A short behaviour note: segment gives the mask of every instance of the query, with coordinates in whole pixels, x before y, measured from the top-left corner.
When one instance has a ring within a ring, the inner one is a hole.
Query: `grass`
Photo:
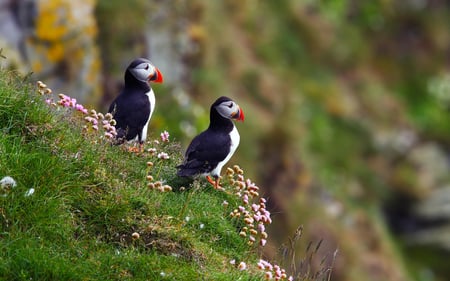
[[[252,246],[239,233],[243,225],[240,220],[229,216],[230,212],[240,204],[242,199],[230,192],[232,185],[226,186],[227,192],[214,190],[203,181],[186,182],[175,176],[176,165],[180,163],[182,150],[179,144],[170,142],[147,142],[145,148],[156,148],[157,152],[163,151],[171,155],[168,160],[159,159],[156,154],[146,153],[139,155],[125,151],[122,147],[112,146],[97,132],[90,128],[84,129],[83,114],[71,109],[46,104],[37,87],[13,73],[1,71],[0,79],[0,178],[10,176],[15,179],[17,186],[8,190],[3,190],[0,199],[0,280],[225,280],[261,280],[264,274],[257,267],[260,249],[256,244]],[[163,192],[147,187],[151,181],[171,186],[172,192]],[[242,261],[249,265],[246,270],[238,270],[237,265]],[[36,191],[31,196],[24,196],[31,187]],[[147,179],[148,174],[154,176],[152,180]],[[147,162],[152,162],[154,167],[149,167]],[[223,206],[223,201],[227,201],[229,205]],[[235,259],[235,266],[229,263]]]
[[[7,176],[12,177],[16,182],[15,186],[0,186],[0,280],[289,280],[286,272],[274,263],[264,261],[263,248],[267,241],[266,227],[272,222],[264,198],[260,197],[258,187],[244,176],[244,171],[237,166],[225,169],[222,181],[223,190],[215,190],[204,180],[187,180],[176,176],[176,167],[182,160],[182,149],[179,143],[165,140],[156,133],[145,144],[143,153],[131,153],[124,147],[111,145],[108,135],[115,131],[104,125],[113,123],[108,117],[85,109],[67,96],[59,96],[59,101],[41,81],[35,86],[14,73],[0,70],[0,180]],[[330,280],[331,267],[322,262],[318,268],[312,269],[313,259],[321,243],[307,252],[297,268],[294,245],[301,235],[293,237],[285,248],[282,262],[298,280]]]

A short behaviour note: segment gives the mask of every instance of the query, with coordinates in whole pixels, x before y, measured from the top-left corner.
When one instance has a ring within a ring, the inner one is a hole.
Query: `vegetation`
[[[257,280],[279,276],[277,280],[288,280],[284,269],[261,258],[260,250],[267,242],[266,226],[272,222],[270,215],[256,185],[244,176],[243,170],[237,166],[227,169],[223,190],[215,190],[203,181],[188,181],[176,177],[176,165],[181,162],[181,149],[178,143],[170,141],[168,132],[164,132],[154,140],[146,143],[146,151],[135,154],[119,146],[113,146],[109,140],[108,124],[113,123],[108,117],[94,111],[89,111],[67,96],[60,94],[58,101],[53,101],[51,89],[41,82],[33,86],[12,72],[2,71],[0,83],[0,164],[1,186],[0,223],[0,280],[7,280],[205,280]],[[316,276],[328,277],[331,270],[324,270]],[[305,271],[302,280],[310,280],[312,275]]]

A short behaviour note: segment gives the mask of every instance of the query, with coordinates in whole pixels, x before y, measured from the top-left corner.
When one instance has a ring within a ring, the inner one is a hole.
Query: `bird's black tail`
[[[177,166],[177,175],[181,177],[190,177],[194,176],[198,173],[197,169],[193,169],[189,168],[182,164],[182,165]]]

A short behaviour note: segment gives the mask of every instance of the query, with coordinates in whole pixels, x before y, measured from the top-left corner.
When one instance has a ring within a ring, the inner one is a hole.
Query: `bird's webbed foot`
[[[220,179],[222,177],[218,176],[212,176],[214,177],[214,181],[211,176],[206,176],[207,181],[211,184],[212,184],[215,189],[219,190],[223,190],[223,189],[220,185],[220,183],[219,185]]]

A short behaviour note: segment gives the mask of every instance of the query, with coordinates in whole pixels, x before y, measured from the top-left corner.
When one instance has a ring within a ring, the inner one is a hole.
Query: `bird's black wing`
[[[226,158],[230,150],[231,143],[231,139],[229,135],[220,133],[203,132],[192,140],[185,154],[185,159],[184,163],[178,166],[178,176],[192,176],[211,172],[218,164],[220,162]]]
[[[118,134],[117,138],[120,139],[125,137],[126,140],[130,140],[135,138],[142,130],[148,120],[150,113],[150,106],[148,98],[144,95],[131,98],[123,95],[119,95],[115,101],[111,105],[108,112],[112,113],[116,122],[116,127]]]

